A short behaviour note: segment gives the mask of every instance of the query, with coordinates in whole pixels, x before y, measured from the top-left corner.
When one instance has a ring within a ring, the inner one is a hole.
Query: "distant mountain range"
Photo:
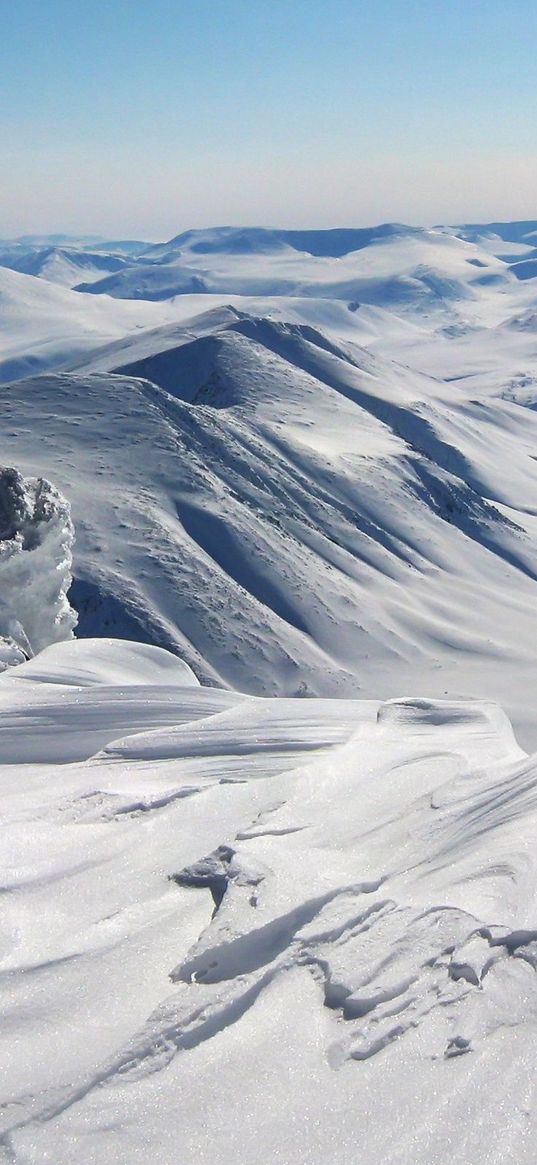
[[[153,244],[130,240],[106,241],[93,237],[79,238],[57,235],[47,237],[26,236],[16,240],[0,242],[0,265],[20,272],[39,276],[51,282],[96,294],[106,293],[121,298],[164,299],[179,294],[227,290],[241,294],[249,294],[255,277],[239,270],[241,260],[265,260],[257,281],[263,281],[263,294],[292,293],[292,281],[285,269],[293,259],[328,260],[348,259],[347,266],[358,275],[365,265],[358,260],[353,265],[347,257],[407,238],[423,244],[425,257],[427,253],[427,241],[442,235],[472,243],[485,251],[487,256],[497,256],[520,279],[534,278],[537,253],[537,221],[516,223],[468,224],[450,227],[439,227],[432,231],[400,224],[382,224],[372,228],[320,230],[293,230],[227,227],[185,231],[165,243]],[[317,283],[320,263],[310,262],[309,268],[313,281]]]

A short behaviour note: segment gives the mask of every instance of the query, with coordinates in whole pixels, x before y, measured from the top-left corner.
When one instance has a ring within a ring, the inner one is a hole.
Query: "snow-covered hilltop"
[[[70,500],[77,533],[71,598],[79,614],[79,635],[118,635],[171,649],[187,661],[201,681],[259,694],[389,697],[396,691],[495,699],[506,707],[525,745],[537,744],[533,710],[534,632],[537,569],[536,344],[537,293],[532,278],[517,278],[516,265],[534,254],[535,224],[425,230],[394,225],[355,231],[301,232],[226,228],[187,232],[163,245],[70,243],[71,256],[121,259],[121,288],[92,283],[92,294],[53,285],[47,278],[0,269],[2,338],[0,394],[10,458],[25,474],[45,473]],[[187,268],[208,287],[192,292],[184,281]],[[12,248],[18,264],[33,250],[28,240]]]
[[[137,1161],[295,1165],[435,1165],[534,1160],[537,885],[536,673],[537,539],[537,222],[420,228],[389,224],[367,230],[305,231],[225,228],[186,232],[165,243],[29,238],[0,246],[0,464],[18,466],[0,473],[0,625],[6,669],[0,677],[0,771],[3,811],[0,1046],[6,1069],[1,1095],[0,1160],[8,1165],[133,1165]]]

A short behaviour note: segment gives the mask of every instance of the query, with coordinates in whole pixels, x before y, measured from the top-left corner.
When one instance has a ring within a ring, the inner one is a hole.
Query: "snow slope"
[[[103,278],[103,274],[119,271],[128,261],[123,256],[65,247],[49,246],[43,248],[29,247],[21,244],[2,250],[0,245],[0,265],[19,272],[40,277],[50,282],[67,287],[72,287],[83,279],[87,281]]]
[[[110,641],[77,642],[49,648],[36,660],[0,676],[0,750],[3,798],[1,995],[2,1121],[0,1160],[36,1165],[46,1159],[68,1165],[133,1165],[150,1157],[153,1165],[181,1160],[213,1165],[229,1161],[354,1165],[355,1161],[444,1165],[447,1152],[463,1165],[497,1161],[533,1162],[536,1126],[534,1101],[537,943],[535,834],[537,805],[535,759],[520,752],[504,714],[490,703],[399,699],[388,701],[260,699],[198,686],[184,665],[156,649]]]
[[[110,634],[145,640],[179,652],[202,681],[261,694],[365,695],[386,698],[398,690],[492,698],[506,706],[524,743],[537,742],[533,701],[537,486],[534,454],[536,415],[519,392],[482,376],[442,380],[335,337],[336,315],[329,330],[250,316],[235,309],[206,314],[183,330],[153,331],[92,356],[100,371],[37,377],[0,390],[9,453],[25,473],[46,472],[71,500],[77,536],[72,600],[80,615],[79,635]],[[386,313],[368,317],[369,347],[409,344],[407,359],[446,349],[460,360],[468,337],[427,336],[422,329],[396,324],[391,340]],[[477,334],[507,336],[502,351],[507,368],[533,340],[530,333],[504,325]],[[126,354],[153,353],[124,364]],[[102,369],[118,360],[121,372]]]
[[[163,303],[125,303],[105,297],[91,297],[54,284],[33,275],[22,274],[0,266],[0,384],[22,378],[45,369],[70,365],[96,347],[144,329],[151,328],[178,321],[193,314],[189,302]]]

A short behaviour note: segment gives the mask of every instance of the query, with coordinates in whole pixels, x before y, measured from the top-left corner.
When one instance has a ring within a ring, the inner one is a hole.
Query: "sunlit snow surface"
[[[535,908],[537,800],[536,764],[518,748],[505,715],[494,704],[402,699],[387,701],[264,699],[199,686],[185,665],[160,649],[108,640],[58,644],[0,678],[0,745],[3,806],[1,964],[2,1160],[26,1165],[195,1161],[199,1165],[223,1162],[426,1163],[534,1160],[537,915]]]
[[[528,288],[507,273],[505,286],[454,301],[440,297],[429,314],[391,311],[366,304],[353,311],[344,300],[235,297],[234,305],[209,306],[205,296],[185,296],[164,304],[128,304],[97,295],[85,298],[114,315],[117,307],[182,309],[182,322],[143,329],[97,349],[72,371],[51,372],[0,386],[4,456],[28,475],[47,475],[70,501],[76,532],[71,600],[79,613],[79,635],[115,635],[167,647],[185,659],[202,682],[257,694],[388,697],[396,691],[494,699],[506,708],[525,747],[537,747],[534,695],[537,588],[537,349]],[[23,277],[48,295],[51,285],[30,276]],[[80,309],[84,296],[61,289]]]
[[[537,748],[535,613],[537,609],[537,308],[535,224],[528,223],[421,230],[386,226],[363,232],[192,231],[162,246],[10,247],[0,268],[0,463],[17,466],[26,478],[48,477],[70,502],[76,531],[71,599],[79,614],[78,641],[56,644],[0,677],[2,811],[0,961],[4,1165],[295,1165],[534,1164],[537,997],[537,772],[523,748]]]

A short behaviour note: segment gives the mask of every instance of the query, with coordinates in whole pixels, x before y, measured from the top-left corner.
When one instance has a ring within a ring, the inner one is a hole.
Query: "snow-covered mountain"
[[[117,271],[146,250],[148,244],[132,240],[118,241],[107,241],[96,238],[79,238],[61,235],[49,236],[27,236],[11,241],[0,240],[0,266],[27,274],[39,276],[50,282],[70,287],[80,282],[82,277],[87,281],[102,278],[105,274]]]
[[[388,309],[313,298],[243,299],[184,318],[196,303],[185,296],[167,306],[183,313],[182,322],[134,330],[120,340],[98,347],[70,372],[49,374],[5,386],[0,393],[12,460],[28,475],[38,467],[70,498],[77,535],[72,599],[79,612],[79,635],[111,634],[143,639],[180,653],[202,681],[255,693],[390,696],[395,690],[494,697],[507,708],[525,742],[536,741],[531,680],[534,663],[532,637],[537,569],[534,381],[535,345],[532,329],[513,326],[513,309],[524,304],[527,285],[488,283],[461,300],[443,299],[432,315],[401,316]],[[88,296],[88,303],[116,310],[116,301]]]
[[[192,313],[185,299],[175,303],[129,303],[104,297],[91,297],[51,283],[44,279],[14,271],[0,265],[0,383],[10,382],[49,368],[68,366],[107,341],[112,341],[140,330],[178,320]]]
[[[4,246],[0,262],[0,464],[15,466],[27,480],[49,479],[69,502],[76,535],[70,600],[78,614],[77,640],[55,644],[0,676],[0,754],[6,846],[2,869],[5,908],[0,940],[0,991],[7,1020],[0,1037],[7,1064],[0,1160],[25,1165],[188,1161],[333,1165],[501,1161],[533,1162],[536,1128],[533,1100],[536,942],[535,759],[521,750],[537,748],[535,613],[537,597],[537,223],[422,228],[397,225],[325,232],[227,228],[189,231],[163,244],[31,239]]]
[[[77,289],[97,295],[105,293],[118,298],[159,300],[186,293],[325,297],[396,306],[405,311],[438,307],[439,300],[454,300],[475,294],[475,288],[486,282],[505,282],[511,276],[508,265],[492,253],[451,233],[396,226],[382,227],[367,231],[288,232],[224,229],[187,232],[164,246],[153,246],[137,260],[116,273],[90,283],[81,281]]]
[[[87,282],[103,278],[103,274],[120,271],[127,263],[126,259],[116,255],[50,246],[41,249],[29,248],[22,246],[10,248],[4,252],[0,249],[0,265],[24,273],[40,276],[50,282],[70,287],[80,282],[82,275]]]

